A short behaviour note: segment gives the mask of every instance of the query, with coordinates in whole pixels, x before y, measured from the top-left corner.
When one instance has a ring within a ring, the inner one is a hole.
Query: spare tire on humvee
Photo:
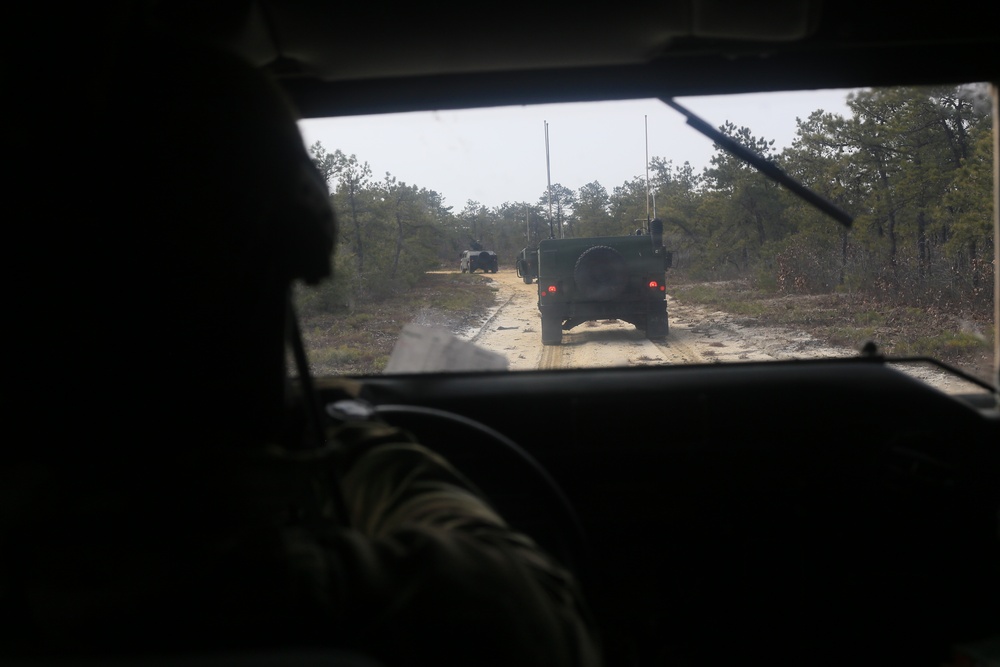
[[[498,270],[498,259],[496,253],[491,250],[467,250],[462,252],[460,263],[460,268],[462,273],[468,272],[472,273],[479,269],[485,272],[496,273]]]

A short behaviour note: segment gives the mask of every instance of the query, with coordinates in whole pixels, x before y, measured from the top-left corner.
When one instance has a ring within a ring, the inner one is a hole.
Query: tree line
[[[657,216],[664,220],[666,246],[673,251],[675,269],[696,280],[746,279],[763,289],[802,293],[846,291],[915,307],[937,305],[989,316],[993,306],[992,135],[989,100],[985,86],[876,88],[853,93],[847,101],[849,116],[817,110],[799,122],[793,144],[778,153],[771,142],[729,122],[718,128],[856,218],[851,229],[844,227],[719,147],[702,173],[658,156],[650,160],[648,177],[637,177],[609,190],[595,180],[574,189],[556,182],[534,201],[510,202],[491,208],[469,200],[457,214],[435,190],[401,182],[389,174],[377,181],[367,163],[316,142],[309,151],[330,187],[340,226],[335,265],[338,279],[312,297],[315,306],[327,308],[351,307],[360,300],[375,300],[412,286],[427,270],[457,266],[459,254],[477,240],[510,267],[521,249],[549,237],[589,237],[632,233],[648,219],[651,199]]]

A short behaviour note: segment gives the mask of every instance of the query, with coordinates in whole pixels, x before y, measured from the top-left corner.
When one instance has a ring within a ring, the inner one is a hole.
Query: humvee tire
[[[669,332],[668,316],[664,313],[658,313],[649,315],[646,325],[646,337],[651,340],[658,340],[666,338]]]
[[[551,316],[543,315],[541,319],[542,337],[542,341],[543,345],[560,345],[562,337],[562,322],[560,318]]]

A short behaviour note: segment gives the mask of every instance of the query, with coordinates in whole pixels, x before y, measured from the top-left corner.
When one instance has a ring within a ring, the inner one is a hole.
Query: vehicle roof
[[[852,0],[834,3],[817,0],[774,0],[734,3],[700,0],[643,3],[610,11],[514,2],[485,17],[476,8],[452,7],[438,9],[419,4],[386,8],[380,4],[319,1],[254,0],[243,2],[200,3],[174,0],[156,3],[158,21],[222,42],[278,76],[304,117],[501,105],[812,89],[989,81],[996,77],[1000,33],[986,17],[986,2],[977,11],[934,11]]]

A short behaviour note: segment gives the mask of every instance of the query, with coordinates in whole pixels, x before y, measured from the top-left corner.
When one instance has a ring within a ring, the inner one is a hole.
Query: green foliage
[[[608,231],[611,227],[611,217],[609,212],[610,198],[607,191],[602,185],[595,181],[580,188],[575,209],[577,220],[577,232],[580,237],[591,237],[608,235]]]
[[[784,274],[777,276],[770,266],[761,266],[752,277],[753,284],[755,288],[763,292],[771,294],[783,291],[787,282],[784,279]]]
[[[739,275],[745,275],[761,261],[767,245],[781,242],[794,229],[785,215],[788,205],[776,184],[740,160],[726,153],[712,158],[713,167],[706,170],[705,179],[706,195],[711,198],[711,208],[714,219],[708,232],[708,242],[713,251],[707,257],[717,266],[724,265],[736,270]],[[753,137],[748,128],[738,128],[727,122],[721,130],[767,159],[775,160],[771,154],[773,141]]]
[[[648,214],[646,184],[644,179],[636,178],[617,187],[613,191],[610,207],[611,219],[607,228],[606,235],[630,234],[644,223]]]
[[[574,211],[577,204],[577,195],[575,191],[559,183],[555,183],[544,191],[538,201],[538,205],[546,211],[547,219],[551,219],[555,238],[580,236],[575,228],[576,218]]]
[[[762,256],[768,260],[761,263],[758,275],[761,284],[773,285],[776,291],[784,293],[829,293],[840,283],[841,268],[840,257],[837,248],[841,240],[831,233],[839,231],[828,226],[823,229],[808,229],[771,244],[762,250]]]
[[[356,287],[354,283],[353,264],[353,258],[343,254],[334,254],[334,264],[333,277],[315,286],[296,285],[293,293],[295,306],[298,313],[304,316],[312,316],[322,313],[328,313],[344,309],[351,310],[355,302]]]
[[[777,154],[773,142],[727,121],[720,129],[854,215],[855,225],[848,231],[738,159],[720,150],[702,173],[654,155],[649,166],[649,180],[637,177],[608,190],[595,180],[574,190],[556,183],[533,203],[513,202],[492,209],[472,200],[456,215],[436,191],[398,182],[390,175],[375,183],[367,163],[316,143],[309,150],[330,186],[340,226],[336,281],[300,298],[302,308],[352,308],[367,299],[385,299],[415,284],[428,269],[456,269],[459,255],[475,241],[497,252],[502,268],[511,266],[519,251],[552,234],[582,237],[631,233],[653,215],[664,219],[666,247],[674,252],[674,268],[700,280],[748,280],[763,293],[860,295],[888,304],[965,309],[978,315],[989,314],[993,301],[992,177],[993,147],[989,106],[980,104],[981,90],[958,86],[864,90],[849,98],[850,116],[844,117],[818,109],[800,122],[794,143]]]

